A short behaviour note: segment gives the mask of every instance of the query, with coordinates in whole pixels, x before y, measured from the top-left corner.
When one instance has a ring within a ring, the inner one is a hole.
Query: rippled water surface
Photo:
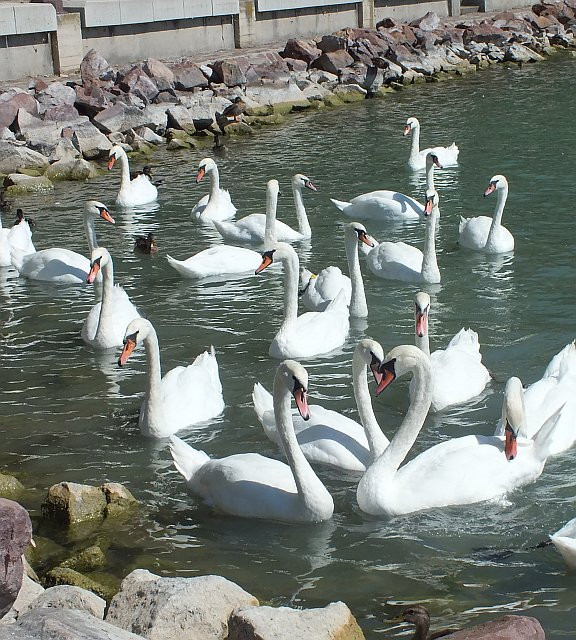
[[[552,547],[529,549],[576,515],[574,450],[549,460],[540,480],[498,502],[430,511],[392,519],[374,519],[361,514],[355,500],[356,477],[321,468],[317,471],[335,498],[335,515],[321,525],[293,526],[218,516],[188,493],[164,442],[142,438],[136,422],[145,384],[144,349],[138,348],[125,368],[117,368],[118,351],[95,353],[82,343],[79,329],[94,300],[91,287],[57,286],[20,279],[7,270],[0,270],[0,465],[35,490],[27,503],[36,515],[47,486],[63,480],[94,484],[107,480],[126,483],[143,504],[142,513],[113,538],[105,571],[121,577],[137,566],[165,575],[219,574],[231,578],[264,602],[311,607],[342,599],[349,605],[369,638],[407,635],[407,626],[385,623],[408,602],[425,602],[439,626],[477,623],[505,612],[523,611],[540,618],[549,638],[574,638],[574,579]],[[417,115],[422,123],[422,145],[459,143],[461,166],[436,172],[441,201],[441,224],[437,243],[443,284],[432,288],[431,348],[441,347],[464,325],[479,332],[484,361],[495,377],[483,396],[468,404],[430,417],[415,446],[415,454],[445,438],[472,433],[490,434],[500,413],[504,381],[516,374],[527,384],[539,378],[549,359],[574,337],[574,184],[575,60],[559,59],[523,70],[498,68],[456,81],[407,89],[386,99],[293,118],[282,128],[263,130],[252,139],[230,142],[227,157],[218,159],[222,181],[242,215],[264,211],[265,181],[277,177],[283,190],[277,216],[295,226],[290,175],[302,171],[318,184],[318,193],[304,193],[313,232],[312,241],[297,247],[302,260],[314,271],[332,263],[346,269],[342,229],[344,219],[327,198],[346,199],[377,188],[391,188],[423,198],[423,176],[411,174],[406,165],[409,142],[400,135],[407,116]],[[279,273],[203,282],[184,281],[165,261],[166,254],[183,259],[219,240],[216,233],[193,222],[189,210],[208,188],[194,181],[196,163],[211,151],[154,154],[152,161],[157,177],[164,177],[157,210],[136,213],[112,208],[120,177],[117,171],[85,184],[59,183],[51,196],[34,196],[15,203],[37,220],[36,247],[64,246],[86,253],[81,220],[82,201],[93,197],[111,205],[117,227],[97,222],[98,241],[112,252],[117,279],[158,331],[164,370],[188,363],[211,343],[217,350],[226,408],[221,417],[181,436],[214,456],[253,451],[279,458],[277,448],[266,439],[251,407],[251,388],[258,379],[270,389],[276,365],[266,353],[282,317],[282,288]],[[367,334],[379,340],[386,350],[413,340],[412,300],[416,286],[381,280],[364,270],[370,313],[368,321],[356,321],[342,350],[308,362],[311,399],[355,415],[349,365],[356,340]],[[511,189],[503,221],[516,237],[515,254],[489,258],[458,248],[457,234],[459,215],[491,215],[496,200],[481,198],[491,175],[505,173]],[[391,438],[407,407],[407,382],[401,382],[374,401],[377,418]],[[388,226],[366,223],[377,239],[398,239],[421,245],[423,225]],[[134,235],[154,231],[161,251],[153,258],[132,253]]]

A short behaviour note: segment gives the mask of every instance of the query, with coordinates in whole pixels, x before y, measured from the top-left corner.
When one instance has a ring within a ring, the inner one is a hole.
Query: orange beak
[[[375,244],[371,237],[369,236],[365,232],[361,231],[358,235],[359,240],[365,244],[370,247],[374,247],[376,245]]]
[[[271,256],[267,254],[266,254],[262,256],[262,261],[259,267],[258,267],[255,272],[255,276],[261,272],[273,263],[273,260]]]
[[[424,210],[424,215],[428,217],[431,213],[433,208],[433,198],[431,197],[427,198],[425,203]]]
[[[115,221],[107,209],[102,209],[100,213],[100,217],[106,221],[112,224],[115,224]]]
[[[416,333],[419,337],[423,337],[427,332],[427,313],[421,313],[417,311],[416,314]]]
[[[100,270],[100,260],[98,259],[91,264],[91,268],[86,280],[87,284],[92,284],[94,281],[97,275]]]
[[[487,189],[485,190],[484,195],[485,196],[487,196],[491,194],[496,188],[495,184],[490,183]]]
[[[310,412],[309,407],[307,402],[306,391],[302,388],[296,388],[293,392],[294,397],[296,405],[301,416],[305,421],[309,420],[310,416]]]
[[[124,366],[133,351],[136,346],[136,342],[130,338],[125,338],[124,344],[122,352],[118,360],[118,366]]]
[[[376,389],[375,394],[377,396],[391,383],[395,380],[396,376],[394,364],[395,364],[395,359],[392,360],[381,365],[379,371],[382,376],[381,380]]]
[[[505,429],[505,446],[504,450],[507,460],[511,461],[515,459],[517,455],[517,435],[509,424],[507,422]]]
[[[196,182],[197,184],[201,181],[205,174],[206,173],[204,167],[202,167],[198,169],[198,170],[196,178]]]
[[[404,137],[405,136],[411,133],[411,129],[410,125],[405,125],[403,133]]]
[[[116,159],[114,155],[113,155],[109,157],[108,164],[108,170],[111,170],[113,167],[115,163]]]

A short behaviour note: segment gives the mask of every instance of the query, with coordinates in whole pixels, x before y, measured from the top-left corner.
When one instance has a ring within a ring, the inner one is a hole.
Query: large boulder
[[[191,62],[187,62],[173,66],[170,69],[173,75],[173,84],[176,89],[183,90],[191,90],[197,87],[208,87],[208,80],[198,65]]]
[[[21,588],[24,572],[22,557],[24,551],[29,544],[32,537],[32,526],[30,518],[26,510],[16,502],[0,497],[0,619],[4,616],[11,608]]]
[[[36,97],[39,104],[39,113],[42,114],[52,107],[66,105],[74,105],[76,98],[76,92],[73,88],[60,82],[52,82],[44,89],[37,92]]]
[[[12,499],[23,493],[25,489],[21,482],[14,477],[8,474],[0,473],[0,497]]]
[[[174,89],[175,76],[172,70],[167,65],[162,62],[152,58],[148,58],[143,64],[143,69],[148,76],[152,79],[159,91],[165,91]]]
[[[304,61],[309,65],[322,54],[322,51],[317,47],[315,42],[312,42],[295,39],[289,39],[280,55],[285,58],[289,58]]]
[[[122,628],[142,635],[151,640],[171,640],[175,638],[193,638],[197,640],[209,640],[227,637],[228,620],[233,611],[239,607],[258,605],[257,599],[232,582],[218,576],[206,576],[191,578],[162,578],[147,571],[139,569],[132,572],[123,581],[120,590],[112,600],[106,616],[107,621]]]
[[[242,608],[235,611],[230,618],[228,640],[288,640],[309,638],[316,640],[363,640],[363,633],[347,605],[342,602],[335,602],[321,609],[298,610],[286,607],[275,608],[267,606]]]
[[[68,585],[58,585],[41,591],[41,593],[27,604],[21,611],[22,614],[29,610],[39,608],[74,609],[86,612],[103,621],[106,601],[92,592],[76,586]]]
[[[37,582],[29,577],[28,575],[24,574],[21,586],[18,595],[11,608],[0,621],[3,623],[13,623],[29,606],[33,602],[44,592],[44,588]]]
[[[353,64],[354,60],[350,54],[343,49],[337,50],[338,51],[324,53],[312,63],[313,67],[330,73],[337,74],[342,69]]]
[[[192,115],[186,107],[179,105],[167,108],[168,126],[177,129],[183,130],[190,134],[194,133],[195,129]]]
[[[68,524],[72,524],[95,519],[102,519],[107,505],[105,496],[99,488],[70,482],[61,482],[50,487],[41,507],[43,517]]]
[[[99,172],[96,166],[90,162],[81,158],[76,159],[62,159],[55,162],[48,167],[45,172],[44,176],[52,181],[82,181],[99,176]]]
[[[94,124],[104,133],[119,132],[124,133],[132,129],[151,124],[143,110],[117,102],[116,104],[98,113],[93,119]]]
[[[103,83],[112,86],[116,74],[102,55],[94,49],[87,52],[82,61],[80,67],[80,73],[84,87],[90,85]]]
[[[129,71],[123,78],[119,84],[119,86],[123,91],[131,93],[137,96],[147,104],[153,101],[159,93],[159,89],[146,73],[140,66],[136,66]]]
[[[25,168],[36,169],[42,172],[46,169],[49,163],[48,158],[39,153],[19,144],[8,141],[0,141],[0,173],[13,173]]]
[[[238,60],[232,59],[226,59],[224,60],[217,61],[211,65],[216,78],[216,82],[222,83],[230,87],[246,84],[247,80],[245,73],[245,71]]]
[[[14,196],[29,193],[48,192],[54,189],[53,183],[45,176],[32,176],[24,174],[17,173],[13,174],[10,174],[5,178],[6,194]]]
[[[9,127],[14,121],[19,110],[21,109],[33,115],[38,115],[38,110],[39,106],[37,100],[31,95],[21,89],[13,88],[0,94],[0,127]]]
[[[87,87],[76,86],[75,90],[76,94],[75,106],[81,114],[93,117],[98,113],[108,107],[113,103],[114,96],[105,89],[95,85],[91,85]]]

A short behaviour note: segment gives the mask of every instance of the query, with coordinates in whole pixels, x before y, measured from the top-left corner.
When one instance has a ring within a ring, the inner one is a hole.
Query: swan
[[[220,512],[238,516],[290,522],[323,522],[332,516],[334,507],[332,497],[315,473],[301,451],[293,429],[290,410],[290,395],[294,397],[300,415],[306,420],[309,416],[307,401],[308,375],[306,369],[296,361],[286,360],[278,366],[274,380],[274,410],[282,444],[288,464],[253,453],[231,455],[221,459],[212,459],[202,451],[194,449],[175,436],[171,438],[170,449],[176,467],[185,479],[190,490]]]
[[[130,174],[129,161],[126,153],[122,147],[118,145],[113,145],[109,152],[108,170],[112,169],[116,161],[119,162],[121,170],[121,182],[120,189],[116,198],[116,204],[122,207],[132,207],[142,205],[153,202],[158,198],[158,192],[156,186],[151,182],[149,172],[144,172],[137,174],[132,180]]]
[[[308,312],[302,315],[297,316],[299,264],[298,256],[291,245],[281,242],[276,244],[274,249],[264,252],[261,263],[255,273],[259,273],[276,261],[282,261],[284,273],[284,314],[282,324],[269,348],[269,355],[276,358],[296,358],[311,357],[331,351],[344,343],[349,329],[349,313],[344,292],[342,290],[323,312]]]
[[[11,253],[12,263],[21,275],[33,279],[60,284],[84,284],[90,270],[90,260],[79,253],[63,248],[56,247],[42,250],[27,255],[21,250],[13,247]],[[99,217],[112,224],[116,224],[106,206],[98,201],[90,200],[85,203],[83,220],[85,232],[88,243],[90,254],[97,245],[94,223],[95,219]]]
[[[470,329],[461,329],[451,340],[446,348],[430,354],[428,327],[428,321],[430,309],[430,296],[424,292],[418,292],[414,298],[415,310],[415,344],[424,353],[430,357],[433,371],[432,411],[439,411],[445,407],[465,402],[481,393],[490,380],[490,373],[481,361],[480,348],[477,333]],[[410,389],[412,394],[415,385],[411,384]]]
[[[318,405],[309,405],[310,419],[306,421],[297,415],[292,416],[294,428],[298,442],[306,458],[313,463],[323,464],[349,471],[363,472],[388,445],[389,441],[381,431],[373,411],[366,373],[368,367],[379,384],[381,375],[378,370],[383,361],[384,354],[380,344],[372,339],[364,338],[358,342],[353,355],[352,368],[353,388],[361,424],[338,412]],[[272,395],[259,383],[255,383],[252,397],[255,412],[268,438],[281,446],[281,436],[277,428],[274,412]]]
[[[214,347],[198,356],[191,365],[174,367],[161,378],[160,354],[157,335],[152,324],[142,317],[132,320],[125,330],[124,346],[118,361],[119,367],[124,365],[138,343],[144,343],[147,358],[148,378],[148,388],[139,414],[139,426],[143,435],[156,438],[165,438],[184,428],[213,418],[221,413],[225,407]]]
[[[261,263],[261,254],[253,250],[229,245],[216,245],[201,251],[185,260],[180,261],[167,255],[168,263],[184,277],[189,278],[201,278],[220,275],[253,272]],[[273,235],[279,189],[279,182],[274,179],[267,182],[267,193],[265,242],[266,246],[271,246],[276,242]]]
[[[368,268],[378,277],[400,280],[410,282],[439,283],[441,278],[437,262],[435,247],[435,234],[439,217],[438,196],[437,191],[426,191],[425,215],[427,218],[423,252],[416,248],[403,242],[383,242],[379,244],[369,252],[366,258]]]
[[[123,288],[118,285],[114,286],[113,263],[109,252],[104,247],[97,247],[92,251],[90,272],[87,277],[87,283],[92,284],[101,269],[103,276],[102,296],[100,301],[93,306],[84,322],[81,333],[82,339],[88,344],[96,349],[107,349],[123,345],[125,331],[128,324],[140,315]]]
[[[502,175],[495,175],[491,179],[488,187],[483,196],[487,196],[496,191],[497,199],[495,210],[492,218],[485,216],[480,216],[468,219],[461,217],[459,225],[459,244],[467,248],[493,254],[511,252],[514,248],[514,237],[501,223],[502,216],[508,193],[508,180]]]
[[[305,307],[313,311],[323,311],[342,289],[344,290],[351,317],[368,317],[368,310],[358,254],[358,242],[372,248],[376,245],[368,235],[365,228],[361,223],[355,222],[344,225],[345,245],[350,277],[345,276],[338,267],[330,266],[322,270],[317,276],[306,269],[302,268],[300,274],[300,296]]]
[[[404,136],[412,134],[412,138],[409,158],[408,163],[411,169],[415,170],[419,170],[426,167],[426,158],[428,153],[432,152],[437,156],[440,163],[443,167],[458,165],[458,159],[459,149],[454,142],[448,147],[441,146],[420,150],[420,123],[416,117],[408,118],[403,132]]]
[[[399,468],[412,446],[425,420],[432,399],[433,377],[430,360],[417,346],[403,345],[393,349],[385,358],[386,362],[381,367],[383,378],[376,391],[377,395],[397,377],[409,372],[413,373],[416,386],[407,414],[388,447],[364,474],[357,488],[357,499],[360,510],[373,515],[401,515],[424,509],[454,505],[470,504],[499,497],[536,479],[541,473],[548,455],[547,440],[555,425],[558,416],[553,414],[534,440],[517,439],[516,434],[525,418],[521,382],[515,377],[507,382],[502,414],[507,424],[505,437],[473,435],[450,439],[430,448]]]
[[[576,570],[576,517],[568,522],[560,529],[550,536],[550,540],[555,547],[559,551],[570,570]]]
[[[316,191],[317,189],[309,178],[302,174],[295,174],[292,179],[292,188],[298,223],[298,232],[281,221],[275,221],[275,231],[277,241],[292,242],[311,238],[311,229],[303,202],[302,191],[303,187]],[[215,222],[214,226],[226,241],[259,244],[265,243],[265,232],[267,221],[267,214],[252,214],[245,217],[236,222]]]
[[[210,190],[209,194],[201,198],[192,210],[192,216],[198,221],[210,224],[215,221],[221,221],[233,217],[236,213],[237,209],[232,203],[230,195],[228,191],[220,188],[219,183],[219,173],[216,163],[210,158],[203,158],[199,164],[196,179],[197,185],[207,173],[210,180]]]
[[[7,229],[3,227],[0,219],[0,267],[8,267],[12,266],[12,261],[11,254],[13,250],[21,252],[24,256],[36,251],[32,238],[31,223],[25,217],[22,209],[17,209],[17,218],[12,227]]]
[[[552,358],[540,380],[533,383],[524,390],[524,401],[527,415],[526,420],[518,435],[532,440],[545,423],[548,417],[552,412],[560,410],[558,420],[549,445],[550,455],[556,455],[572,447],[576,441],[576,343],[571,342]],[[503,433],[504,426],[500,422],[494,435],[499,435]]]

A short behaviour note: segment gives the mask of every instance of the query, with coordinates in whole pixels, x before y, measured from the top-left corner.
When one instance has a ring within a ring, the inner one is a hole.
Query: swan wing
[[[193,278],[200,278],[218,275],[251,272],[255,270],[261,262],[261,257],[259,253],[245,248],[228,245],[216,245],[200,252],[183,261],[176,260],[167,254],[168,263],[184,277]]]
[[[417,281],[421,280],[421,274],[423,255],[419,249],[403,242],[382,242],[367,255],[367,262],[368,266],[373,273],[379,277],[403,280],[406,281]]]
[[[90,269],[90,261],[80,254],[63,248],[51,248],[29,254],[18,260],[13,260],[14,265],[22,275],[29,278],[63,284],[70,283],[79,284],[85,282]],[[13,257],[18,252],[13,250]]]

